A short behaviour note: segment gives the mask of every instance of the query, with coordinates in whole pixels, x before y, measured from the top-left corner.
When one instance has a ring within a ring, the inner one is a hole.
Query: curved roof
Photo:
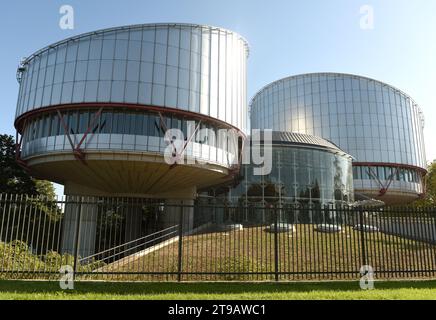
[[[141,24],[129,25],[107,28],[80,34],[75,36],[69,37],[60,41],[56,42],[44,47],[25,58],[22,63],[26,63],[31,60],[35,57],[50,49],[65,43],[94,35],[98,35],[104,33],[122,30],[126,30],[142,28],[147,27],[174,27],[178,26],[183,27],[187,27],[208,28],[214,30],[220,30],[229,33],[237,35],[241,41],[243,41],[246,48],[247,54],[247,58],[249,54],[249,45],[247,40],[238,33],[224,28],[207,25],[196,24],[188,23],[148,23],[146,24]]]
[[[418,107],[419,113],[421,117],[422,124],[424,127],[424,121],[425,121],[423,113],[420,107],[412,97],[403,91],[393,86],[378,80],[369,77],[352,74],[345,73],[331,72],[317,72],[313,73],[299,74],[296,75],[288,76],[272,82],[266,85],[259,90],[255,94],[250,101],[249,106],[250,111],[254,100],[265,90],[272,86],[273,86],[279,83],[293,78],[297,78],[305,76],[325,75],[328,76],[344,76],[357,78],[377,82],[383,86],[387,86],[408,98],[409,98],[412,103]]]
[[[346,154],[343,150],[340,149],[337,145],[330,141],[317,136],[292,132],[278,131],[272,131],[272,143],[274,144],[291,145],[308,146],[312,147],[328,149],[336,152],[340,152]],[[263,142],[263,129],[262,134],[261,142]]]

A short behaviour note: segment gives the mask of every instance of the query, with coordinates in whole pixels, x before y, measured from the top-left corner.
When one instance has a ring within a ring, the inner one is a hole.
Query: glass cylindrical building
[[[311,134],[330,140],[353,157],[354,187],[356,196],[376,198],[390,204],[408,203],[416,199],[424,192],[423,181],[426,171],[426,163],[423,134],[424,118],[421,109],[412,98],[403,92],[385,83],[372,79],[354,75],[334,73],[313,73],[293,76],[276,81],[263,88],[253,97],[250,106],[252,128],[261,129],[268,129]]]
[[[244,137],[246,130],[246,60],[248,56],[248,44],[240,35],[225,29],[208,26],[188,24],[146,24],[106,29],[80,35],[55,43],[36,52],[22,61],[17,74],[20,84],[15,126],[20,136],[20,161],[36,176],[67,185],[73,185],[82,190],[99,191],[105,194],[162,196],[168,193],[174,196],[180,191],[202,187],[219,182],[228,175],[238,151],[228,138],[216,133],[223,128],[237,137]],[[201,164],[180,164],[174,167],[164,162],[163,154],[169,143],[163,137],[169,128],[182,130],[186,144],[179,152],[187,157],[201,160]]]
[[[226,186],[214,188],[208,191],[210,196],[226,204],[234,204],[263,207],[272,205],[301,204],[317,205],[338,204],[346,204],[354,201],[352,166],[352,157],[343,151],[331,142],[316,136],[297,133],[273,131],[272,136],[272,141],[265,142],[262,138],[258,141],[254,140],[246,145],[259,154],[266,152],[271,152],[271,172],[257,176],[254,169],[264,166],[252,162],[242,165],[240,174],[242,178],[236,186]]]

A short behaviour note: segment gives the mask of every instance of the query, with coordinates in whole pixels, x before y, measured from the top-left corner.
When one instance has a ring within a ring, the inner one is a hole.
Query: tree
[[[427,169],[428,173],[426,177],[426,194],[424,198],[419,200],[414,203],[414,205],[418,207],[427,206],[436,206],[436,160],[433,161],[433,162],[429,164]]]
[[[0,193],[13,194],[22,194],[35,196],[37,195],[41,195],[51,199],[55,199],[55,193],[54,188],[51,182],[34,179],[33,177],[16,162],[16,144],[12,135],[0,134]]]

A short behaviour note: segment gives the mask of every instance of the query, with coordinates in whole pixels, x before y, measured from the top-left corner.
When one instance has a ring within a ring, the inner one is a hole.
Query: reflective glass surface
[[[96,115],[98,108],[88,109],[83,108],[69,111],[63,111],[60,116],[55,112],[42,115],[29,120],[24,130],[22,146],[22,155],[24,159],[37,155],[53,152],[64,151],[73,152],[69,137],[75,146],[85,137],[81,150],[111,150],[115,151],[126,150],[144,152],[156,152],[162,154],[168,146],[168,142],[163,141],[167,129],[177,129],[182,130],[185,142],[189,141],[184,154],[188,157],[195,157],[207,162],[230,167],[237,151],[234,142],[237,138],[236,132],[227,130],[221,126],[203,121],[199,126],[199,121],[175,115],[163,115],[162,119],[157,113],[124,110],[120,108],[103,110],[100,116]],[[220,130],[224,131],[226,135],[220,134]],[[69,136],[65,134],[67,129]]]
[[[320,204],[354,202],[352,167],[351,158],[347,155],[343,155],[322,149],[301,147],[297,145],[273,146],[272,153],[272,158],[274,165],[271,173],[265,176],[253,174],[254,165],[243,165],[241,173],[243,178],[236,188],[215,189],[221,200],[234,203],[241,203],[265,205],[277,203],[303,203]]]
[[[423,137],[424,118],[420,108],[409,96],[397,89],[379,81],[353,75],[330,73],[300,75],[282,79],[267,86],[255,95],[251,103],[251,128],[281,130],[317,135],[333,142],[359,162],[408,165],[426,169],[426,160]],[[403,190],[415,189],[417,179],[412,177],[393,183]],[[369,187],[358,182],[360,176],[355,176],[356,191]],[[375,183],[370,188],[379,189],[379,184]]]
[[[246,61],[248,54],[247,43],[238,35],[225,29],[194,25],[172,24],[170,25],[150,25],[134,26],[121,30],[113,29],[80,36],[68,41],[52,45],[50,49],[42,51],[27,62],[22,77],[17,108],[17,117],[25,112],[42,107],[61,104],[89,102],[102,102],[152,104],[157,106],[177,108],[201,113],[227,122],[246,132]]]

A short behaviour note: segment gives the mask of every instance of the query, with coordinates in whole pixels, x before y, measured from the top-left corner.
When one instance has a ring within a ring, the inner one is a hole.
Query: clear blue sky
[[[327,71],[351,73],[372,77],[398,87],[412,96],[423,109],[426,120],[425,132],[427,160],[436,159],[436,17],[436,0],[328,0],[222,0],[218,1],[198,0],[147,0],[101,1],[44,0],[34,1],[15,0],[2,2],[0,13],[0,25],[2,44],[0,52],[0,79],[1,97],[0,132],[15,134],[13,124],[18,87],[15,77],[17,65],[21,57],[26,56],[46,45],[70,36],[107,27],[131,24],[162,22],[184,22],[215,25],[237,31],[249,41],[251,50],[248,66],[248,100],[258,90],[267,83],[292,74]],[[63,30],[59,28],[59,7],[64,4],[72,5],[75,11],[75,30]],[[360,28],[360,8],[364,5],[371,5],[374,9],[374,30],[364,30]]]

